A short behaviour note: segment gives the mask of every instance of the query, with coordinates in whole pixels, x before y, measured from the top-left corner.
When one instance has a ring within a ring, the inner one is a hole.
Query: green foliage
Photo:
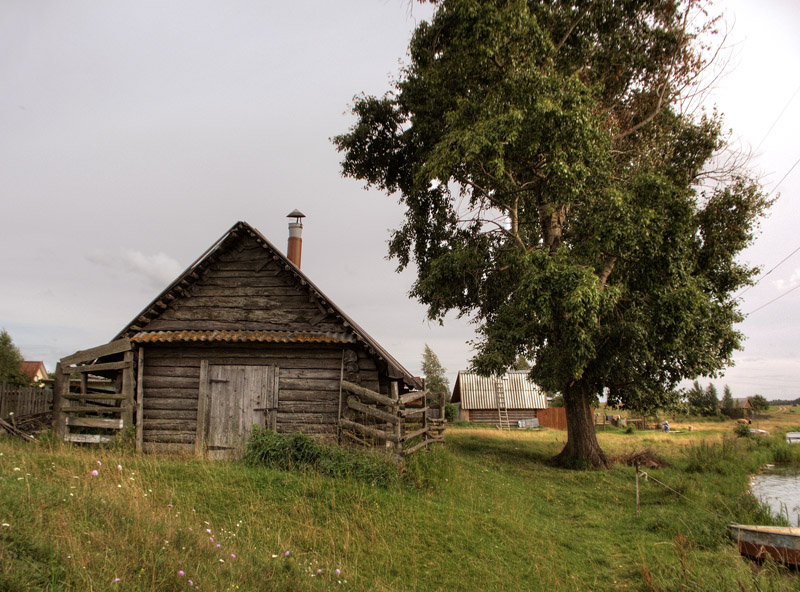
[[[551,400],[548,402],[548,406],[555,408],[560,408],[564,407],[564,399],[563,395],[559,394],[553,396]]]
[[[446,401],[450,399],[450,392],[449,381],[446,376],[446,370],[441,364],[438,357],[426,343],[422,361],[422,371],[425,377],[425,387],[433,396],[429,403],[436,405],[443,399]]]
[[[749,438],[753,436],[753,434],[750,429],[749,425],[745,423],[738,423],[734,426],[733,431],[736,436],[740,438]]]
[[[675,386],[683,379],[713,374],[729,363],[742,338],[733,325],[743,319],[733,293],[751,281],[757,270],[739,263],[736,255],[752,242],[755,224],[769,204],[757,184],[743,174],[725,177],[712,189],[701,188],[715,152],[725,147],[721,118],[715,113],[692,116],[679,102],[707,65],[701,39],[715,28],[695,1],[647,0],[605,3],[486,0],[435,0],[435,17],[417,27],[409,48],[410,61],[388,95],[356,97],[354,126],[333,140],[343,155],[343,173],[399,197],[406,210],[405,222],[392,233],[389,250],[401,270],[414,263],[417,275],[410,293],[428,307],[428,317],[442,321],[451,309],[472,318],[479,330],[473,367],[484,374],[501,373],[521,356],[533,362],[531,377],[546,391],[563,393],[568,413],[582,417],[593,399],[606,392],[610,403],[633,409],[654,409],[675,404]],[[590,426],[577,421],[564,452],[604,464]]]
[[[757,394],[749,398],[750,402],[755,412],[764,412],[769,410],[770,404],[762,395]]]
[[[322,444],[300,433],[289,435],[279,434],[269,429],[254,426],[248,441],[244,459],[247,464],[267,466],[287,470],[313,470],[325,476],[350,478],[385,487],[397,483],[399,476],[396,468],[388,457],[367,451],[347,450],[339,446]]]
[[[688,414],[705,417],[713,417],[719,414],[719,404],[716,388],[711,382],[705,390],[701,387],[698,381],[694,381],[693,386],[686,392],[687,410]]]
[[[451,403],[447,403],[445,406],[445,418],[448,423],[456,422],[458,418],[458,405]]]
[[[17,386],[26,386],[30,384],[30,379],[21,372],[21,368],[23,360],[23,356],[13,342],[12,338],[6,330],[0,331],[0,383],[4,383]]]

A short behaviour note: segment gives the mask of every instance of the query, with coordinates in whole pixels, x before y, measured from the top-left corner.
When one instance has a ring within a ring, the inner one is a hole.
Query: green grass
[[[257,465],[138,455],[123,448],[101,450],[53,443],[31,444],[0,438],[0,590],[188,590],[188,578],[203,590],[254,590],[309,591],[338,589],[363,591],[584,590],[799,590],[800,578],[771,564],[756,566],[740,558],[725,532],[727,522],[768,522],[769,514],[747,494],[748,472],[777,457],[797,463],[799,454],[776,440],[724,437],[717,432],[665,435],[650,432],[598,434],[604,448],[612,457],[647,448],[670,461],[670,467],[646,470],[654,479],[641,480],[641,516],[636,518],[634,469],[620,464],[607,471],[570,471],[552,467],[547,460],[562,448],[566,434],[557,431],[509,432],[473,428],[448,430],[446,447],[415,455],[404,476],[375,483],[360,472],[340,471],[353,460],[337,458],[291,471]],[[297,448],[319,461],[319,454],[298,441]]]

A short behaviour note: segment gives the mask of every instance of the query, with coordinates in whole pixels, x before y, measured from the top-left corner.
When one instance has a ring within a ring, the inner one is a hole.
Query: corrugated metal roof
[[[496,388],[497,377],[485,377],[477,374],[465,372],[459,372],[457,377],[452,399],[453,402],[461,402],[462,409],[497,409]],[[507,409],[545,409],[547,405],[545,393],[527,377],[527,371],[511,371],[502,377],[505,393],[506,405]]]
[[[325,333],[266,331],[216,330],[214,331],[144,331],[137,333],[130,338],[132,342],[143,343],[196,342],[251,342],[274,343],[326,343],[337,344],[354,342],[355,338],[351,335],[343,333]]]

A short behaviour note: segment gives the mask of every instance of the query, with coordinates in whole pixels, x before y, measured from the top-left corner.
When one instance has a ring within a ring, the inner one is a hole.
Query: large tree
[[[725,141],[717,113],[694,115],[681,108],[706,64],[704,41],[714,27],[694,0],[436,0],[434,17],[418,26],[409,47],[409,63],[384,97],[358,96],[352,109],[358,120],[347,133],[333,139],[343,155],[343,173],[399,197],[406,210],[404,224],[393,233],[388,247],[400,270],[414,263],[418,274],[410,293],[428,306],[428,317],[441,320],[452,309],[476,322],[478,335],[472,367],[485,374],[500,373],[520,355],[532,362],[530,376],[547,391],[564,395],[569,439],[557,460],[572,464],[608,465],[594,434],[590,407],[605,392],[610,403],[652,407],[667,402],[673,386],[686,377],[712,375],[729,363],[742,338],[733,325],[743,319],[731,294],[751,281],[755,270],[737,262],[735,256],[752,241],[754,224],[768,204],[755,181],[709,168]]]

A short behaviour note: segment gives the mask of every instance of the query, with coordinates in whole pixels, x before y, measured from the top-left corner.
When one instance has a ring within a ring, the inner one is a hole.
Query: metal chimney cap
[[[295,223],[300,223],[300,219],[306,217],[303,213],[296,209],[286,216],[288,218],[296,218]]]

